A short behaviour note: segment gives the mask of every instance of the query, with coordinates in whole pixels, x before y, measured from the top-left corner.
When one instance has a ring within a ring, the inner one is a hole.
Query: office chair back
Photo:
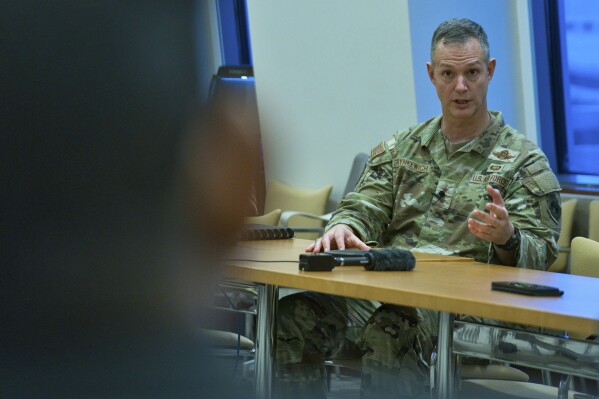
[[[324,221],[322,217],[325,211],[326,205],[332,189],[332,185],[326,185],[318,189],[310,189],[291,186],[273,179],[268,182],[266,193],[266,198],[264,208],[266,213],[276,209],[284,209],[285,217],[281,216],[282,227],[291,227],[296,232],[295,237],[301,238],[312,239],[316,238],[322,229]]]
[[[345,196],[346,194],[355,190],[355,187],[360,177],[364,170],[369,158],[368,154],[364,153],[358,153],[354,158],[350,172],[343,195]]]

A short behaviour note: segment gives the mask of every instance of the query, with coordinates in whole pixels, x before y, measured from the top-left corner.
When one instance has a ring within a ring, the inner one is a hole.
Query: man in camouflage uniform
[[[561,212],[558,183],[543,152],[504,121],[501,113],[487,110],[486,93],[497,62],[490,58],[487,36],[481,26],[469,20],[456,19],[443,22],[435,31],[431,45],[431,62],[427,63],[428,72],[442,105],[442,115],[398,133],[372,150],[366,168],[354,191],[343,199],[321,238],[306,248],[308,252],[350,247],[366,249],[371,245],[471,257],[477,261],[543,270],[556,258]],[[320,375],[318,367],[326,358],[338,355],[352,341],[362,352],[362,398],[417,397],[424,394],[428,378],[429,361],[437,326],[437,312],[385,304],[379,306],[370,318],[366,319],[377,303],[310,293],[299,293],[282,299],[278,321],[277,374],[283,386],[297,393],[316,392]],[[349,326],[364,326],[360,334],[350,334]]]

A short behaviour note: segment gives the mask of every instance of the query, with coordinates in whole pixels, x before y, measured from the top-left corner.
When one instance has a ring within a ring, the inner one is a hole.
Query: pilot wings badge
[[[492,160],[506,162],[514,162],[515,159],[519,156],[520,152],[518,151],[507,149],[503,148],[505,149],[496,149],[492,151],[488,158]]]

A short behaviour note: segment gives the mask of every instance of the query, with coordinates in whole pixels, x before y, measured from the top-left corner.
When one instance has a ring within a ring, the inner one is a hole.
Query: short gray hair
[[[436,29],[432,38],[430,52],[431,60],[434,64],[434,54],[440,41],[445,45],[458,44],[465,44],[471,38],[476,39],[480,44],[482,48],[484,61],[488,64],[490,57],[490,52],[488,38],[486,33],[482,27],[477,23],[468,19],[461,18],[447,20],[441,23]]]

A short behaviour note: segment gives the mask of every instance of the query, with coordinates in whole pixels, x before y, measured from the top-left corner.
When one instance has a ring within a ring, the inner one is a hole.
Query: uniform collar
[[[494,147],[502,128],[505,124],[502,114],[498,111],[489,111],[493,119],[490,126],[465,146],[461,150],[472,150],[484,155],[489,153]],[[428,147],[436,134],[440,134],[442,115],[439,115],[431,120],[421,136],[421,147]]]
[[[469,143],[470,150],[478,152],[479,154],[486,155],[493,149],[502,129],[505,124],[502,114],[498,111],[489,111],[493,119],[490,126],[485,129],[482,134]]]
[[[432,140],[440,129],[441,125],[442,115],[440,115],[430,120],[421,137],[421,147],[428,147]]]

